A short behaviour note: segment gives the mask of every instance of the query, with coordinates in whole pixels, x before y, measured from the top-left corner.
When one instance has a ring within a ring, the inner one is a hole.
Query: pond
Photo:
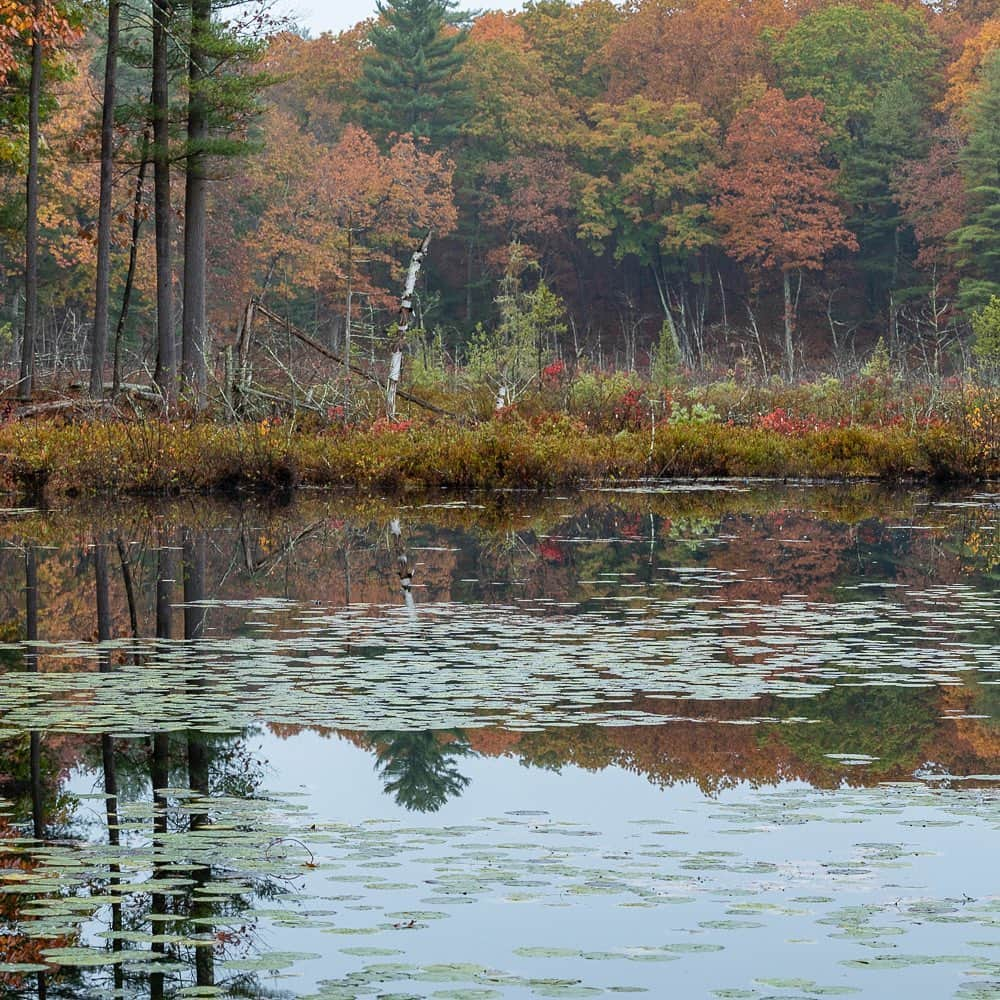
[[[302,492],[286,507],[187,499],[166,505],[0,511],[0,997],[166,997],[385,998],[591,997],[646,993],[655,997],[1000,997],[1000,883],[995,856],[1000,815],[1000,495],[740,483],[628,484],[547,498],[508,493],[387,500]]]

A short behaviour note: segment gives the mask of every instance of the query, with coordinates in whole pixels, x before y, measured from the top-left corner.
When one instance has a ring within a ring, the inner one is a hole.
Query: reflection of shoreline
[[[753,787],[773,786],[794,780],[824,789],[873,786],[885,781],[909,781],[919,769],[962,777],[1000,772],[1000,726],[994,720],[944,717],[945,710],[958,711],[975,693],[952,689],[834,689],[809,703],[766,696],[754,702],[637,699],[634,707],[666,717],[662,725],[612,726],[596,725],[562,726],[538,732],[521,732],[501,727],[473,728],[462,731],[469,750],[478,756],[514,758],[524,765],[555,769],[570,765],[592,771],[619,766],[663,787],[692,781],[708,794],[745,783]],[[380,744],[367,732],[270,724],[268,730],[283,741],[305,732],[340,738],[374,753]],[[857,754],[873,758],[865,764],[846,764],[838,757]],[[443,747],[455,739],[452,730],[433,734]],[[962,781],[963,787],[997,787],[995,782]],[[858,691],[870,701],[867,713],[854,700]]]
[[[198,638],[197,655],[178,657],[176,642],[162,644],[192,694],[211,702],[214,680],[237,707],[245,689],[253,718],[267,719],[267,683],[288,683],[275,694],[338,702],[340,681],[376,701],[383,689],[399,690],[401,711],[419,707],[419,698],[450,699],[453,691],[511,706],[551,687],[553,706],[582,693],[595,709],[604,696],[646,716],[692,716],[698,702],[635,697],[637,689],[704,698],[717,679],[721,698],[743,689],[748,699],[732,718],[708,721],[724,709],[712,701],[705,720],[650,729],[671,734],[653,754],[648,727],[609,726],[607,734],[554,750],[555,737],[539,750],[519,736],[524,759],[602,760],[637,769],[659,782],[690,779],[712,788],[741,773],[761,782],[792,773],[814,783],[905,778],[928,761],[958,774],[997,772],[997,737],[989,722],[961,716],[1000,714],[958,651],[965,641],[987,648],[993,619],[988,611],[977,627],[960,595],[988,577],[965,542],[998,512],[982,497],[979,508],[952,506],[918,509],[916,499],[870,488],[767,489],[740,493],[584,494],[561,500],[489,499],[482,504],[356,505],[323,497],[279,511],[241,507],[234,532],[232,506],[164,507],[194,524],[144,523],[121,535],[138,595],[131,606],[117,573],[110,575],[102,546],[101,626],[94,630],[93,587],[77,572],[85,552],[79,537],[60,534],[80,522],[69,515],[16,520],[18,529],[43,532],[34,571],[45,600],[45,638],[54,644],[37,652],[39,672],[68,674],[124,665],[153,641],[150,636],[94,654],[93,638],[132,635],[129,618],[165,620],[172,613],[168,579],[180,585],[183,555],[186,641]],[[779,710],[772,694],[804,688],[829,664],[838,677],[873,645],[892,645],[863,620],[872,601],[881,602],[888,626],[905,629],[909,666],[899,658],[871,659],[869,680],[913,668],[902,683],[922,683],[926,668],[945,667],[964,683],[939,686],[931,708],[914,688],[877,688],[863,701],[837,710],[813,696]],[[227,642],[273,640],[281,657],[285,634],[297,637],[283,673],[260,678],[239,674]],[[418,565],[422,621],[435,628],[435,645],[409,635],[384,684],[378,667],[404,635],[392,618],[401,601],[411,608]],[[24,580],[23,552],[0,549],[0,579]],[[820,722],[740,726],[741,712],[780,719],[796,713]],[[714,766],[698,761],[698,739],[679,735],[694,725],[718,732],[699,751],[718,755]],[[101,713],[91,680],[63,697]],[[845,767],[835,756],[854,752],[879,759],[861,767]],[[16,646],[0,662],[17,671],[30,662]],[[804,602],[845,610],[845,614],[804,613]],[[473,712],[430,725],[476,725]],[[217,664],[210,678],[196,675],[202,656]],[[565,721],[587,723],[589,708],[571,709]],[[536,654],[551,654],[552,667],[531,671]],[[23,637],[20,608],[5,637]],[[457,668],[483,667],[481,686]],[[959,624],[948,634],[937,628],[952,612]],[[365,725],[356,713],[341,715],[341,725]],[[523,688],[508,666],[529,668]],[[573,687],[581,664],[589,673],[581,690]],[[2,605],[17,588],[2,589],[0,621],[10,612]],[[300,717],[322,722],[336,717],[322,711]],[[511,605],[509,629],[495,605]],[[372,517],[388,509],[398,515],[380,523]],[[517,643],[530,647],[522,666]],[[351,615],[337,612],[351,596]]]

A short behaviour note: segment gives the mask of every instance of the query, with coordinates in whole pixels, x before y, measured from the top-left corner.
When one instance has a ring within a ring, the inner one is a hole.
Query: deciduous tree
[[[567,0],[528,0],[517,20],[524,26],[530,45],[538,54],[553,86],[564,100],[579,111],[604,95],[607,84],[606,67],[596,58],[616,27],[625,17],[624,10],[609,0],[583,0],[579,3],[572,3]]]
[[[823,162],[823,145],[833,132],[823,121],[823,104],[810,96],[790,102],[780,90],[772,88],[734,119],[725,143],[726,165],[715,174],[718,192],[713,215],[723,231],[723,244],[733,257],[763,271],[780,271],[783,283],[786,375],[791,380],[795,373],[795,333],[798,296],[791,293],[791,275],[805,269],[820,270],[827,255],[839,249],[855,250],[858,243],[844,224],[844,217],[835,197],[836,172]]]
[[[600,62],[607,67],[608,97],[616,102],[637,94],[669,104],[679,100],[697,102],[718,121],[728,121],[733,112],[733,104],[748,80],[769,70],[766,50],[759,36],[764,25],[775,28],[790,15],[766,2],[737,3],[732,0],[685,0],[679,4],[670,0],[645,0],[634,14],[620,23],[600,54]]]
[[[697,255],[716,241],[709,204],[708,169],[717,154],[716,123],[695,104],[679,102],[670,106],[636,96],[619,106],[603,104],[591,109],[595,125],[580,141],[585,167],[578,177],[580,222],[579,235],[599,253],[611,249],[616,260],[632,255],[653,274],[666,320],[670,324],[678,351],[690,360],[691,350],[670,288],[671,272],[684,275]]]
[[[842,167],[839,190],[851,208],[849,223],[859,242],[857,265],[865,274],[869,304],[879,310],[888,300],[892,314],[892,293],[899,283],[904,237],[901,214],[893,197],[890,178],[902,161],[923,155],[925,123],[938,93],[939,46],[929,30],[929,14],[919,6],[905,7],[883,0],[869,4],[839,3],[812,11],[791,27],[773,49],[782,88],[790,98],[810,96],[824,102],[824,120],[833,130],[828,145]]]
[[[26,9],[19,4],[14,5],[14,18],[7,31],[26,38],[30,46],[30,71],[28,91],[28,145],[26,185],[25,258],[24,284],[25,300],[21,358],[18,387],[18,398],[29,400],[33,392],[35,341],[38,311],[38,240],[40,107],[42,95],[44,57],[74,36],[76,32],[64,10],[48,0],[33,0],[29,17],[25,19]],[[0,67],[5,58],[0,45]]]

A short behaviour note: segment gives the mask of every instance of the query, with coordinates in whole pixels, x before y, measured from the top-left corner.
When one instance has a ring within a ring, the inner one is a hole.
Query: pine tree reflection
[[[38,591],[37,558],[34,546],[28,545],[25,554],[25,582],[26,638],[25,667],[28,672],[38,672],[37,648],[34,644],[38,642]],[[41,734],[34,730],[30,732],[30,775],[33,837],[37,840],[43,840],[45,832],[45,822],[41,764]],[[46,1000],[47,992],[46,973],[40,972],[36,976],[37,1000]]]
[[[163,847],[163,838],[167,832],[167,801],[164,789],[169,787],[170,750],[168,732],[154,732],[151,737],[150,773],[153,801],[153,851]],[[157,639],[170,640],[172,631],[172,596],[176,575],[176,552],[161,535],[157,556],[157,570],[155,596],[156,608],[155,626]],[[150,1000],[163,1000],[165,980],[163,972],[152,971],[149,978]],[[151,913],[162,914],[166,912],[167,894],[155,892],[151,894]],[[151,951],[161,956],[165,953],[165,943],[155,940],[150,946]],[[154,865],[152,876],[154,881],[159,881],[164,874],[160,866]],[[159,648],[164,649],[168,646],[164,644]]]
[[[469,778],[459,773],[455,759],[473,754],[467,738],[461,730],[438,731],[427,730],[414,732],[370,732],[367,737],[368,743],[377,750],[376,769],[383,781],[384,791],[394,796],[396,802],[408,810],[424,812],[436,812],[452,797],[460,795],[470,782]]]
[[[27,672],[37,672],[38,668],[37,642],[38,638],[38,591],[37,558],[34,546],[28,545],[25,554],[25,587],[26,631],[25,668]],[[30,732],[30,783],[31,787],[33,836],[39,840],[44,839],[45,829],[45,821],[41,766],[41,734],[34,730]]]
[[[185,528],[183,535],[183,556],[184,638],[189,647],[204,638],[207,610],[205,603],[206,557],[206,539],[204,531],[195,531]],[[192,832],[204,830],[209,824],[208,800],[210,793],[210,745],[204,734],[188,729],[186,736],[188,784],[200,804],[189,814],[189,828]],[[195,883],[190,906],[190,914],[197,927],[203,930],[213,914],[213,905],[205,899],[205,888],[211,880],[211,866],[202,866],[193,870],[191,875]],[[215,985],[214,951],[212,946],[194,948],[196,986],[211,987]]]
[[[112,668],[111,656],[108,644],[112,638],[110,600],[110,590],[107,547],[100,541],[95,539],[94,550],[95,594],[97,621],[97,635],[99,646],[98,660],[100,673],[109,673]],[[109,844],[113,847],[120,847],[120,834],[118,812],[118,791],[117,772],[113,739],[111,734],[104,733],[100,737],[104,795]],[[120,900],[111,906],[112,951],[116,953],[122,951],[122,904]],[[121,962],[113,965],[114,986],[116,991],[121,992],[124,986],[124,976]],[[109,886],[120,886],[121,866],[114,862],[109,865]]]

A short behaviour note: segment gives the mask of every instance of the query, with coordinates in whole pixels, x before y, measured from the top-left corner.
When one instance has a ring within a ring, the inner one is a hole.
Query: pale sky
[[[280,0],[278,8],[281,12],[293,16],[298,23],[308,28],[311,35],[316,36],[325,31],[336,33],[352,26],[358,22],[373,15],[375,11],[375,0]],[[475,4],[462,4],[461,6],[476,10],[493,9],[512,9],[520,5],[513,2],[506,3],[502,2]]]

